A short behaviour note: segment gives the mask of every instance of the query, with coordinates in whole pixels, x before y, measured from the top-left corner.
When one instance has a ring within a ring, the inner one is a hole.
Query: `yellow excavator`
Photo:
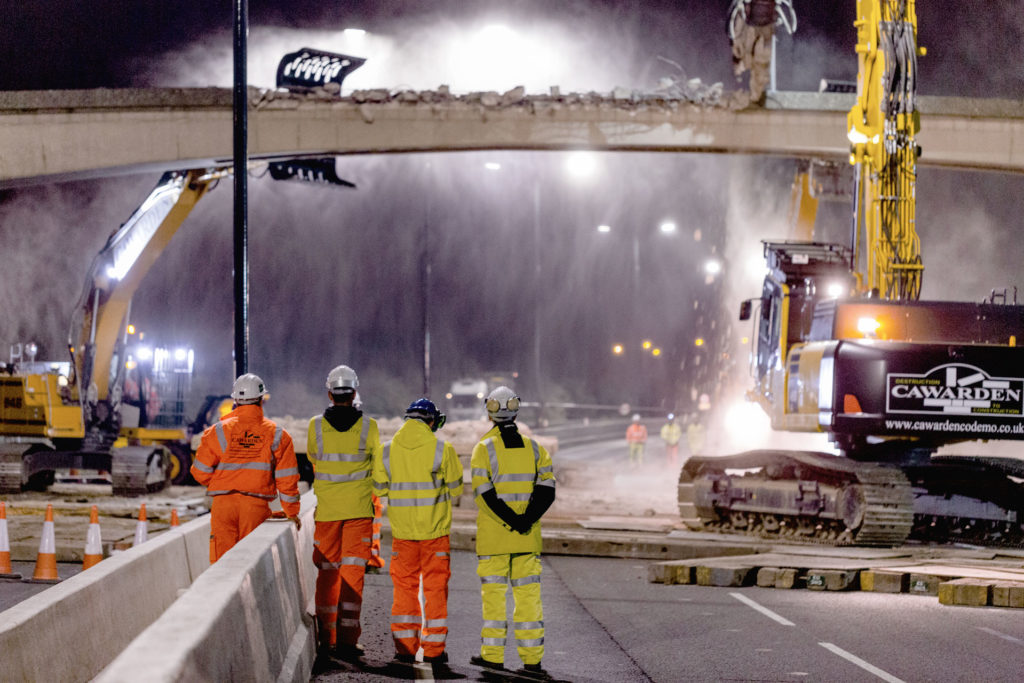
[[[123,396],[126,369],[130,368],[128,324],[132,297],[149,270],[197,202],[227,173],[227,169],[197,169],[166,173],[140,207],[109,238],[92,263],[73,320],[68,342],[70,360],[58,362],[36,361],[31,355],[13,360],[0,369],[0,493],[14,493],[26,488],[45,489],[54,479],[54,472],[71,469],[109,472],[115,495],[137,495],[164,488],[175,475],[187,475],[190,450],[184,429],[140,426],[138,418],[125,418],[132,413]]]
[[[856,102],[849,112],[847,129],[854,172],[854,217],[849,245],[790,241],[764,242],[768,270],[760,298],[744,301],[739,316],[746,321],[758,305],[752,365],[755,386],[748,396],[764,407],[775,430],[827,433],[837,453],[761,449],[728,456],[692,456],[682,468],[679,485],[679,510],[687,526],[796,541],[845,545],[898,545],[908,538],[940,542],[959,541],[992,545],[1024,546],[1024,460],[1011,457],[936,454],[942,446],[977,440],[1024,440],[1024,350],[1016,345],[1024,333],[1024,307],[994,294],[984,303],[919,301],[923,271],[915,218],[915,188],[920,120],[916,106],[917,58],[926,52],[916,44],[917,21],[914,1],[858,0],[856,26],[859,69]]]

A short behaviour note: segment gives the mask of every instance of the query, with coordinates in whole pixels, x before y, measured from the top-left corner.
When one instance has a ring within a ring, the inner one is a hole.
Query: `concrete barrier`
[[[194,581],[191,587],[94,679],[106,683],[117,681],[250,680],[308,681],[315,653],[314,624],[306,609],[314,593],[316,570],[310,559],[312,551],[314,494],[303,495],[302,530],[297,534],[289,521],[269,522],[260,526]]]
[[[209,519],[205,516],[152,538],[141,545],[111,556],[97,565],[29,598],[0,614],[0,650],[3,654],[1,679],[10,680],[86,681],[96,675],[141,632],[153,623],[209,565],[208,549]]]

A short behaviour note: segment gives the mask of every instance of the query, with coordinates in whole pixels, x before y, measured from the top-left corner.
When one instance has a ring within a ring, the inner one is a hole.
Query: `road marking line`
[[[829,650],[874,675],[889,683],[905,683],[903,680],[896,677],[831,643],[823,642],[819,642],[819,645]]]
[[[764,607],[742,594],[733,592],[731,596],[755,610],[774,620],[784,626],[795,626],[794,623]]]
[[[1015,637],[1007,634],[1002,633],[993,629],[986,627],[976,627],[980,630],[989,634],[1011,642],[1020,644],[1024,644],[1024,640]]]

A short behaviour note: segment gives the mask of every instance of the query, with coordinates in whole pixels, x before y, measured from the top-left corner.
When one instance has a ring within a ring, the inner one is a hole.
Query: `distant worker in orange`
[[[267,394],[263,380],[249,372],[237,378],[232,387],[233,410],[204,431],[191,470],[196,481],[207,488],[207,495],[212,497],[210,562],[215,562],[239,541],[272,515],[269,503],[279,497],[284,515],[300,528],[299,472],[291,436],[281,427],[263,416],[262,403]]]
[[[677,464],[678,456],[679,443],[682,437],[682,430],[673,413],[669,413],[667,417],[667,422],[661,427],[660,436],[665,445],[666,459],[666,464],[670,469]]]
[[[313,561],[318,569],[315,593],[315,602],[319,629],[318,658],[323,665],[332,654],[345,661],[356,663],[362,658],[363,649],[359,642],[365,571],[372,557],[373,520],[375,513],[371,479],[375,459],[380,459],[381,447],[377,422],[354,406],[359,382],[355,371],[347,365],[339,365],[328,373],[326,386],[331,404],[323,413],[310,419],[307,438],[309,458],[314,470],[313,489],[317,499],[314,540]]]
[[[629,447],[629,457],[631,466],[635,468],[642,464],[645,446],[648,436],[646,427],[641,423],[639,414],[634,414],[632,418],[632,422],[627,429],[626,433],[626,437]]]

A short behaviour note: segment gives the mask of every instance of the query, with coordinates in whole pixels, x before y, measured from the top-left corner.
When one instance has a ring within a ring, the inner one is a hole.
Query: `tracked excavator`
[[[916,15],[913,1],[858,0],[856,21],[859,68],[857,99],[847,118],[854,180],[854,217],[849,245],[788,241],[764,242],[768,271],[760,297],[742,303],[740,317],[748,320],[756,307],[756,344],[751,358],[755,387],[748,395],[768,412],[773,430],[827,433],[835,452],[758,450],[725,456],[693,456],[684,464],[679,481],[679,511],[687,526],[793,541],[839,545],[893,546],[908,540],[1024,546],[1024,459],[1010,455],[950,455],[939,450],[951,444],[1024,440],[1024,350],[1016,344],[1024,338],[1024,308],[1004,290],[979,303],[919,301],[923,269],[915,223],[916,135],[920,126],[915,100],[917,70]]]
[[[109,238],[91,265],[71,325],[68,342],[69,360],[48,363],[25,357],[0,369],[0,493],[12,493],[27,489],[45,489],[53,480],[55,471],[70,469],[109,471],[115,495],[135,496],[165,488],[175,471],[187,477],[190,453],[187,435],[183,429],[140,426],[125,418],[124,382],[126,369],[127,329],[132,297],[148,271],[200,198],[226,173],[228,169],[201,169],[166,173],[141,206]]]

